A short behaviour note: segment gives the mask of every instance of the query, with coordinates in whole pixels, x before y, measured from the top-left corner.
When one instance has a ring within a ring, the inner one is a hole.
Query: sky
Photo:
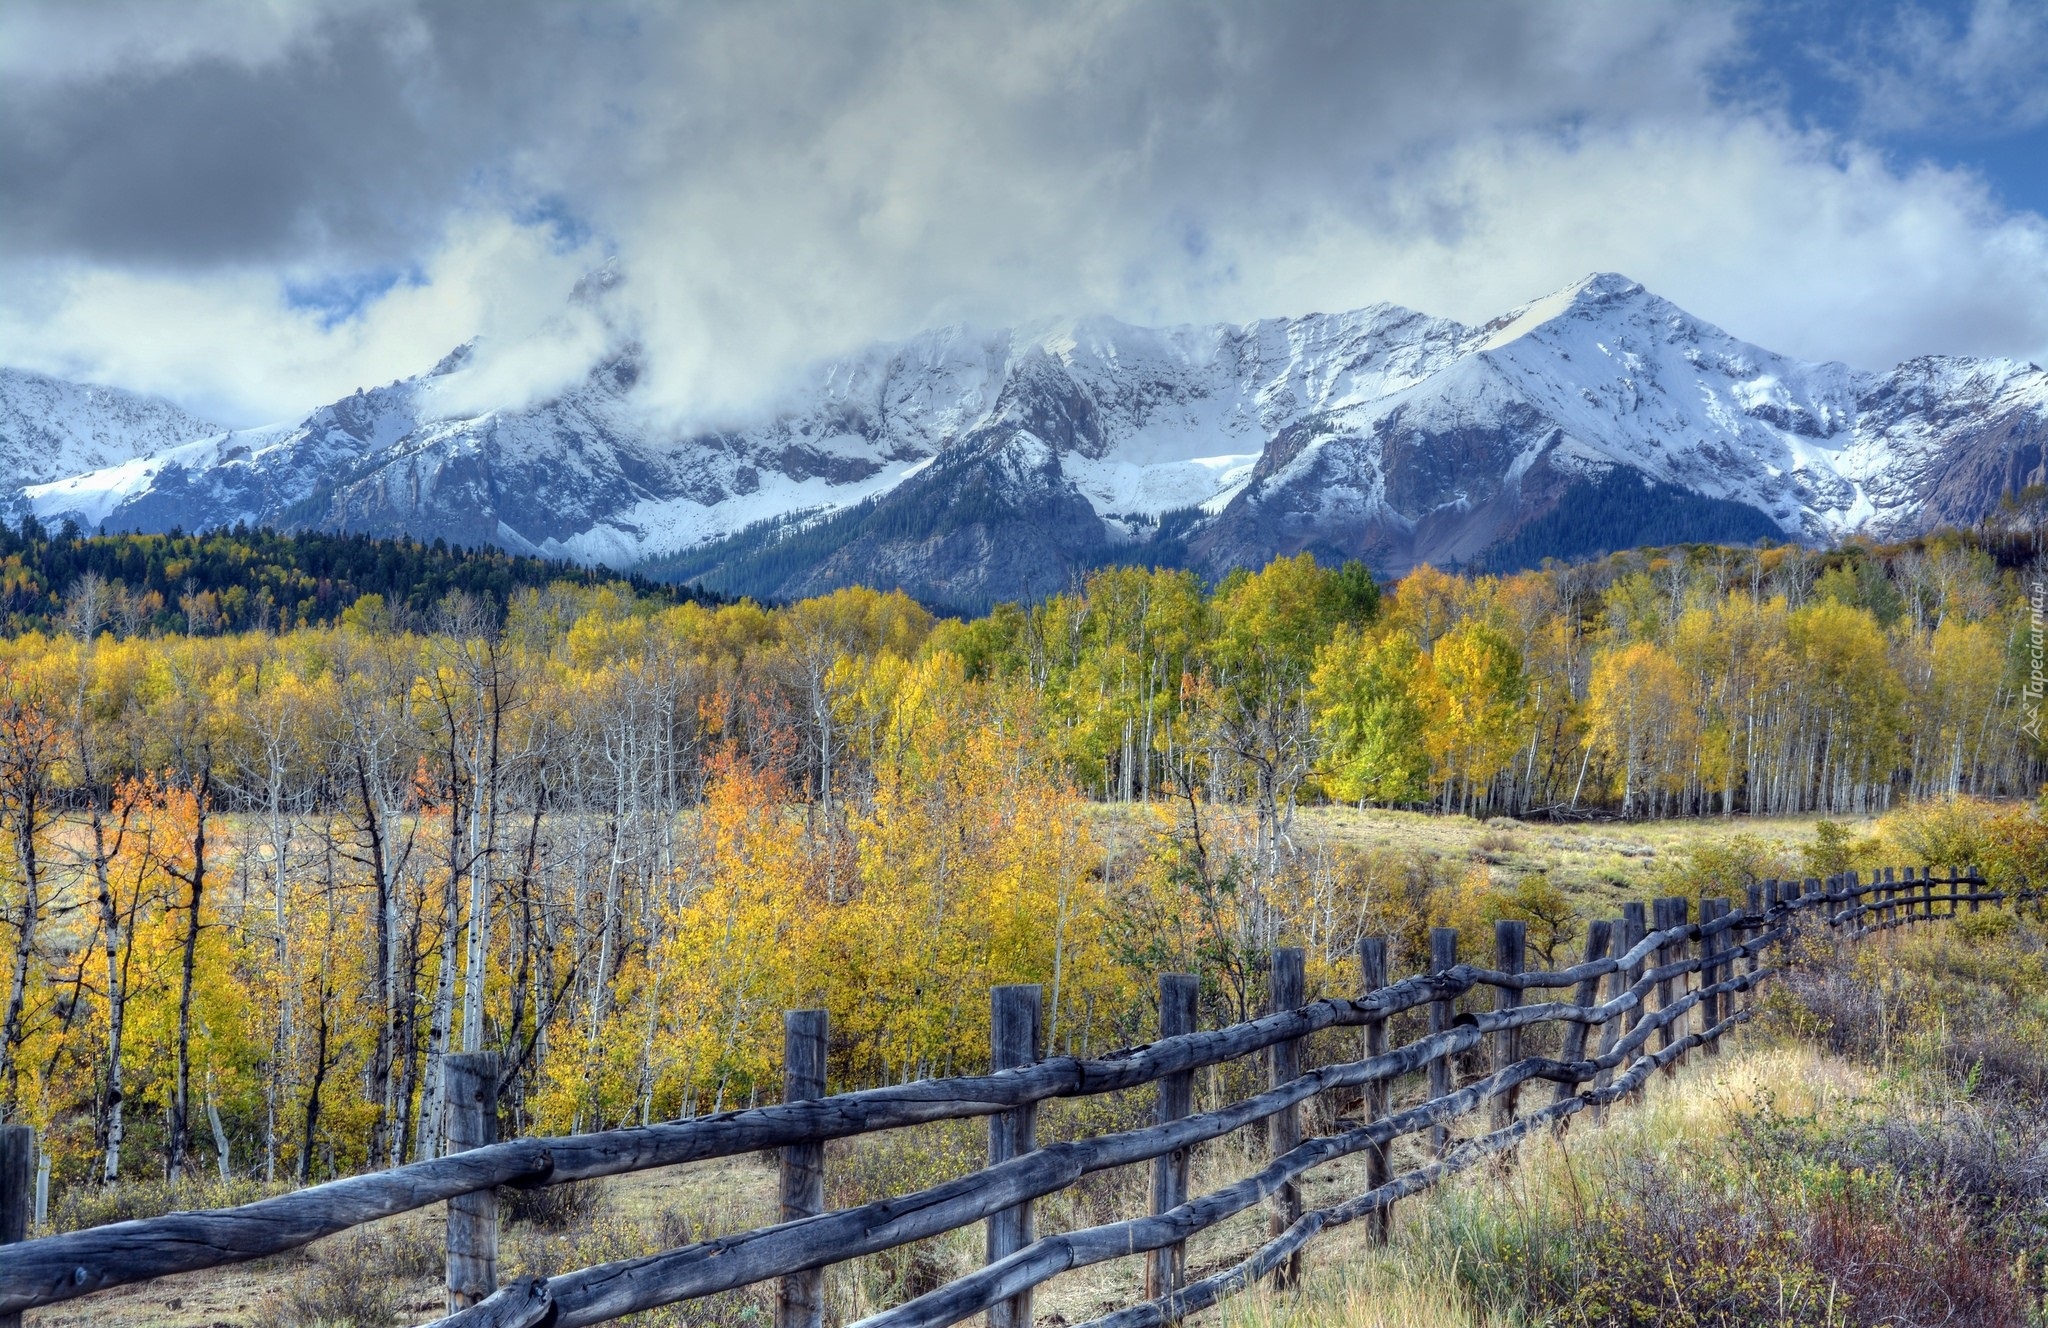
[[[673,3],[669,0],[8,0],[0,6],[0,363],[159,393],[228,426],[284,419],[358,388],[417,373],[476,336],[491,392],[537,395],[569,381],[619,336],[646,347],[648,399],[703,424],[745,415],[817,359],[936,325],[1106,314],[1141,324],[1234,321],[1391,302],[1476,323],[1597,271],[1622,271],[1692,312],[1771,350],[1876,369],[1928,352],[2048,359],[2048,0],[1699,2],[1103,0]],[[622,279],[602,319],[568,297],[578,279],[610,261]]]

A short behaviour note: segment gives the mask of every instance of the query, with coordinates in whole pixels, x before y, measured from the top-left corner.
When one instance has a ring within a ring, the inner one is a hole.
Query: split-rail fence
[[[1361,942],[1359,997],[1305,1000],[1301,950],[1273,951],[1268,1015],[1229,1027],[1197,1031],[1195,978],[1161,976],[1159,1040],[1095,1059],[1038,1056],[1040,992],[1034,985],[994,989],[991,1072],[825,1096],[826,1016],[819,1010],[785,1015],[785,1103],[683,1121],[572,1136],[495,1142],[495,1057],[449,1056],[448,1155],[224,1209],[184,1212],[24,1240],[33,1135],[24,1127],[0,1128],[0,1241],[0,1326],[18,1324],[20,1312],[152,1278],[272,1256],[365,1223],[445,1202],[448,1312],[433,1328],[569,1328],[778,1278],[777,1328],[820,1328],[827,1266],[984,1222],[988,1261],[973,1272],[863,1320],[856,1328],[941,1328],[983,1312],[992,1328],[1030,1328],[1032,1289],[1068,1269],[1144,1254],[1144,1299],[1085,1328],[1148,1328],[1173,1323],[1270,1274],[1284,1286],[1298,1274],[1301,1249],[1320,1233],[1362,1219],[1384,1240],[1391,1205],[1578,1113],[1620,1102],[1688,1053],[1718,1054],[1718,1040],[1752,1015],[1758,987],[1781,972],[1803,918],[1848,937],[2040,898],[2038,891],[1994,892],[1974,869],[1910,869],[1750,886],[1742,909],[1723,898],[1664,898],[1587,927],[1583,962],[1557,971],[1526,971],[1524,924],[1497,923],[1491,968],[1459,961],[1455,930],[1433,931],[1430,971],[1390,982],[1384,940]],[[769,1149],[779,1150],[781,1223],[637,1258],[497,1285],[497,1188],[553,1185]],[[988,1117],[988,1167],[931,1188],[837,1211],[824,1211],[824,1143],[919,1123]],[[1151,1166],[1150,1215],[1038,1238],[1031,1203],[1109,1167]],[[1154,1124],[1037,1148],[1036,1103],[1157,1085]],[[1188,1195],[1191,1148],[1263,1121],[1271,1157],[1264,1169],[1205,1195]],[[1188,1281],[1184,1249],[1191,1236],[1265,1203],[1271,1238],[1233,1267]],[[1194,1112],[1192,1071],[1264,1053],[1268,1088],[1242,1101]],[[1312,1168],[1362,1153],[1368,1188],[1335,1205],[1304,1211],[1299,1183]],[[1332,1090],[1356,1091],[1361,1109],[1326,1137],[1300,1138],[1302,1104]],[[1359,1028],[1359,1058],[1301,1070],[1302,1040],[1327,1028]],[[1389,1145],[1427,1131],[1426,1162],[1392,1176]],[[1405,1011],[1427,1011],[1427,1034],[1389,1048],[1388,1020]],[[1397,1109],[1389,1098],[1396,1078],[1426,1072],[1425,1098]],[[1554,1024],[1557,1056],[1524,1055],[1524,1033]],[[1491,988],[1491,1009],[1458,1013],[1458,998]],[[1484,1131],[1459,1139],[1453,1124],[1485,1108]],[[1459,1085],[1458,1067],[1483,1053],[1487,1072]]]

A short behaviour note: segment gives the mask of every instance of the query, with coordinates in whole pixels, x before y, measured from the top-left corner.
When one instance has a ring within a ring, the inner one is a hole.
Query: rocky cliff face
[[[41,516],[125,529],[249,522],[415,535],[654,569],[761,596],[804,594],[856,581],[900,585],[935,602],[967,608],[1052,591],[1093,566],[1117,559],[1182,561],[1211,574],[1305,549],[1396,573],[1420,561],[1513,564],[1654,540],[1889,536],[1982,517],[2008,493],[2047,479],[2048,375],[2029,363],[1927,358],[1878,374],[1788,359],[1727,335],[1619,276],[1599,275],[1475,328],[1390,306],[1233,326],[1145,329],[1096,318],[999,331],[945,328],[822,364],[778,406],[724,430],[677,430],[643,407],[641,351],[624,337],[578,384],[537,404],[480,413],[447,409],[474,368],[463,350],[422,376],[325,406],[292,425],[198,438],[19,490]]]
[[[19,494],[24,486],[103,469],[143,457],[213,431],[216,427],[161,399],[101,385],[76,383],[22,370],[0,368],[0,514],[22,507]]]

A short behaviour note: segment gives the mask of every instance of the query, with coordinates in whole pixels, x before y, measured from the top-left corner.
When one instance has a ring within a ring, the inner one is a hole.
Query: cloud
[[[133,76],[215,59],[254,68],[286,56],[334,18],[403,12],[394,0],[184,0],[176,5],[150,0],[68,0],[64,3],[11,4],[0,10],[0,77],[11,83],[46,84],[103,80],[113,75]]]
[[[1332,211],[1276,247],[1251,234],[1219,240],[1236,267],[1239,299],[1259,290],[1288,312],[1382,298],[1475,322],[1597,270],[1618,270],[1740,337],[1795,356],[1879,368],[1928,353],[2015,355],[2048,361],[2048,224],[2032,213],[2009,213],[1971,173],[1923,166],[1900,175],[1880,153],[1758,119],[1644,126],[1558,136],[1527,134],[1468,142],[1403,176],[1374,225]]]
[[[2030,0],[1973,0],[1967,13],[1958,16],[1918,4],[1908,4],[1862,29],[1847,55],[1829,60],[1830,70],[1859,96],[1861,125],[1873,133],[1940,132],[1977,134],[2030,129],[2048,122],[2048,9]]]
[[[471,390],[562,382],[596,346],[596,324],[563,311],[575,273],[615,253],[625,274],[613,318],[645,344],[649,396],[700,422],[750,410],[809,360],[933,325],[1104,311],[1139,322],[1231,320],[1392,300],[1477,320],[1597,269],[1620,269],[1735,333],[1796,354],[1878,365],[1924,350],[2048,352],[2041,218],[2006,210],[1967,172],[1891,164],[1858,145],[1719,98],[1717,73],[1746,54],[1745,10],[1720,5],[1227,3],[1222,0],[996,3],[478,4],[398,0],[188,6],[175,38],[155,47],[118,34],[163,6],[45,7],[16,0],[0,24],[1,360],[74,369],[246,416],[418,370],[475,333],[488,336]]]
[[[392,4],[233,5],[217,1],[191,10],[192,24],[162,52],[135,47],[132,32],[149,33],[174,6],[86,4],[111,29],[102,49],[86,39],[69,44],[19,19],[0,44],[0,192],[11,200],[0,227],[9,252],[166,267],[276,263],[366,264],[408,261],[433,242],[452,212],[491,201],[491,181],[518,197],[514,158],[531,134],[535,100],[500,93],[465,54],[475,48],[457,19],[483,15],[483,7],[463,6],[441,29]],[[543,70],[531,47],[513,46],[506,53],[528,52],[524,68],[506,59],[497,70],[515,83],[538,84]],[[72,50],[67,78],[32,70],[34,55]],[[84,25],[68,8],[66,22],[45,24],[64,34]],[[245,36],[236,18],[271,15]]]
[[[174,398],[203,417],[236,427],[283,420],[362,388],[418,373],[481,333],[490,348],[522,345],[561,318],[573,285],[601,257],[591,249],[560,250],[546,231],[487,215],[454,218],[414,282],[397,282],[353,317],[334,322],[318,304],[292,305],[275,270],[258,266],[204,271],[136,271],[76,260],[19,267],[4,279],[9,298],[0,305],[0,361],[70,377],[117,384]]]

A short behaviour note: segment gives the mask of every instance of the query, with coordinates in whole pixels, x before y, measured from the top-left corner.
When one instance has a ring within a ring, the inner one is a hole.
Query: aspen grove
[[[999,982],[1043,983],[1051,1048],[1097,1051],[1144,1037],[1154,974],[1183,967],[1239,1017],[1250,1008],[1250,957],[1286,935],[1335,967],[1357,937],[1370,879],[1304,866],[1293,813],[1305,799],[1523,816],[1864,812],[1935,795],[2031,793],[2044,751],[2027,727],[2027,567],[1960,535],[1889,550],[1690,549],[1495,578],[1421,569],[1384,589],[1355,564],[1331,570],[1302,555],[1207,586],[1188,572],[1109,568],[1040,603],[942,622],[905,596],[855,588],[780,607],[658,602],[621,585],[525,588],[503,605],[454,593],[425,615],[364,595],[332,625],[154,635],[118,629],[121,586],[87,575],[65,593],[61,629],[0,640],[0,905],[9,974],[0,1038],[0,1111],[39,1130],[62,1183],[210,1176],[303,1182],[431,1154],[445,1054],[504,1052],[503,1099],[520,1131],[581,1131],[744,1106],[776,1090],[781,1010],[828,1008],[834,1090],[985,1065],[987,990]]]

